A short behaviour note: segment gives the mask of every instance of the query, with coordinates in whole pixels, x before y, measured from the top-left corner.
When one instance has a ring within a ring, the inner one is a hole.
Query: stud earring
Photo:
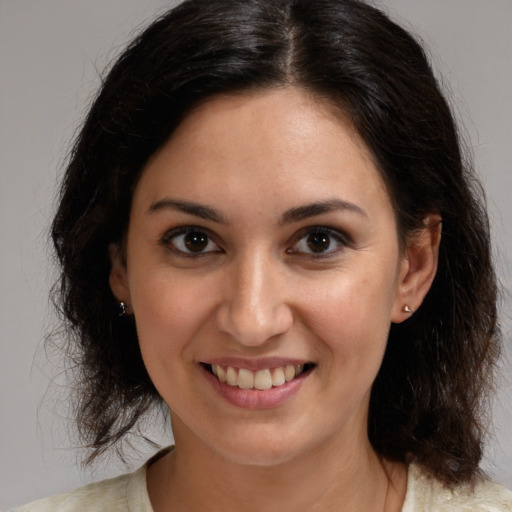
[[[118,304],[118,313],[119,317],[124,317],[127,313],[127,305],[124,301],[120,301]]]
[[[405,304],[403,307],[403,311],[406,313],[411,313],[414,311],[408,306],[410,305]]]

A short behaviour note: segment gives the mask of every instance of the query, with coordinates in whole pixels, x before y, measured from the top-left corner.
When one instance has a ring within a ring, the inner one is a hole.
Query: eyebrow
[[[159,211],[171,209],[179,211],[207,220],[222,224],[228,224],[227,220],[218,210],[201,204],[189,201],[177,200],[169,198],[165,198],[152,203],[148,210],[148,213],[155,213]]]
[[[350,202],[339,199],[331,199],[326,201],[316,202],[287,210],[282,216],[281,220],[281,224],[287,224],[297,222],[312,217],[335,211],[343,210],[353,212],[364,217],[369,217],[366,211],[360,207]]]
[[[283,225],[301,221],[305,219],[335,211],[343,210],[353,212],[365,217],[368,216],[365,210],[358,206],[350,202],[339,199],[332,199],[324,201],[316,202],[298,207],[292,208],[283,213],[280,222]],[[217,209],[190,201],[177,200],[169,198],[164,198],[151,204],[147,213],[155,213],[159,211],[170,209],[179,211],[207,220],[226,225],[230,223]]]

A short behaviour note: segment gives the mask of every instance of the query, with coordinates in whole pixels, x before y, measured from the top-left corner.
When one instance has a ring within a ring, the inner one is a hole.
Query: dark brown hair
[[[62,185],[59,207],[51,231],[62,272],[58,288],[60,306],[68,328],[69,348],[76,363],[78,427],[92,453],[88,461],[120,441],[155,404],[162,403],[143,365],[133,318],[120,318],[109,285],[108,244],[121,241],[126,232],[133,190],[149,157],[164,143],[191,108],[213,95],[292,85],[334,102],[349,118],[373,154],[394,203],[401,240],[406,241],[429,213],[439,213],[443,220],[438,274],[421,308],[405,323],[391,326],[386,355],[372,391],[368,429],[371,442],[378,453],[394,461],[418,461],[446,483],[468,481],[477,474],[482,451],[482,416],[500,341],[496,320],[496,283],[491,261],[488,223],[480,188],[470,165],[464,160],[454,119],[436,81],[425,54],[414,38],[377,9],[357,0],[187,0],[151,25],[128,47],[109,72],[77,138]]]

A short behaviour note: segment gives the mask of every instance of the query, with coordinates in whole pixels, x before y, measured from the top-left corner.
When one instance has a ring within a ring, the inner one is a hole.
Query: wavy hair
[[[417,461],[447,484],[471,480],[477,474],[482,452],[485,407],[500,344],[496,313],[497,287],[491,259],[488,221],[482,192],[467,156],[463,154],[455,121],[419,42],[379,10],[359,0],[187,0],[157,20],[129,45],[105,78],[74,145],[62,184],[52,235],[62,274],[56,288],[58,304],[67,328],[68,349],[75,363],[77,423],[83,440],[92,450],[87,462],[121,441],[155,404],[163,404],[143,365],[133,318],[120,318],[109,284],[109,244],[122,241],[127,229],[132,193],[149,158],[167,140],[187,113],[201,102],[216,95],[287,86],[300,87],[337,105],[348,117],[372,153],[394,205],[400,239],[405,242],[422,224],[427,213],[438,213],[443,219],[438,274],[421,308],[405,323],[391,326],[387,350],[371,394],[368,433],[376,452],[394,461]]]

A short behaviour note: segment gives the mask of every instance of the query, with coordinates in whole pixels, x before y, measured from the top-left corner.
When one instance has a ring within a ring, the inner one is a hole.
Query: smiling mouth
[[[279,387],[291,381],[313,369],[315,365],[311,363],[306,364],[288,365],[279,367],[259,370],[254,372],[252,370],[230,366],[223,366],[215,364],[203,364],[204,368],[221,382],[229,386],[242,389],[267,390],[275,387]]]

